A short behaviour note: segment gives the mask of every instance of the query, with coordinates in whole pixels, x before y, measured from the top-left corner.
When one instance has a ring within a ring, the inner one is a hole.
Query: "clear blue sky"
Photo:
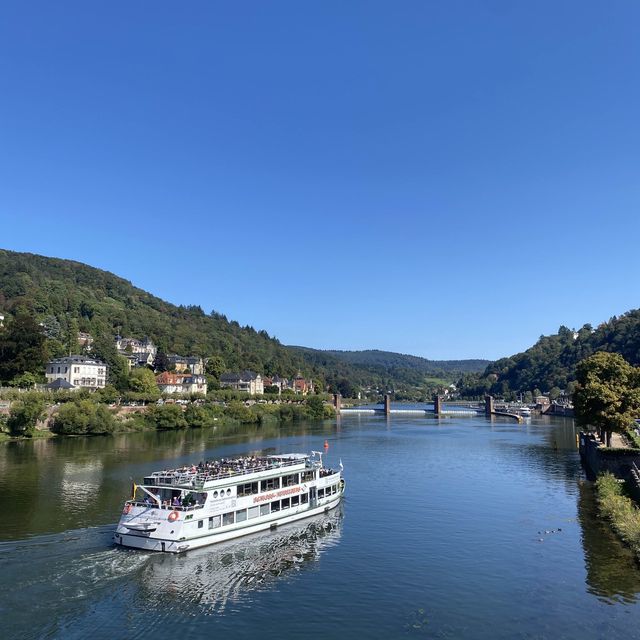
[[[425,1],[281,2],[4,2],[0,21],[0,247],[79,260],[109,270],[172,302],[202,305],[277,336],[283,343],[342,349],[378,348],[438,358],[498,357],[520,351],[560,325],[596,324],[640,304],[640,5],[636,0],[604,2]]]

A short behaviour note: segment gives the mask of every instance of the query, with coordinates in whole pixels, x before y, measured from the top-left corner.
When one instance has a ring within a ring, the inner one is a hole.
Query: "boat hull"
[[[226,541],[273,528],[327,512],[333,509],[339,505],[344,491],[340,491],[335,499],[313,508],[308,508],[298,512],[280,516],[273,514],[271,518],[227,531],[219,532],[183,540],[146,536],[130,532],[122,532],[120,528],[114,535],[114,542],[118,545],[142,550],[175,553],[179,553]]]

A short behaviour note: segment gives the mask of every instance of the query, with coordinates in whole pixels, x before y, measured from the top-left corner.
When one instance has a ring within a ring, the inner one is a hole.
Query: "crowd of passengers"
[[[168,476],[172,475],[177,478],[187,475],[192,476],[200,475],[205,478],[210,478],[230,476],[248,473],[254,471],[271,469],[280,467],[283,464],[277,459],[268,458],[253,456],[236,458],[232,459],[223,458],[219,460],[205,461],[200,461],[198,465],[187,466],[171,470],[164,470],[161,475]],[[321,478],[337,473],[331,469],[321,468],[320,473]]]
[[[161,475],[179,477],[186,475],[201,475],[208,477],[231,476],[259,470],[266,470],[281,467],[281,462],[275,459],[252,456],[231,459],[223,458],[219,460],[207,461],[202,461],[197,465],[186,466],[172,470],[163,470]]]

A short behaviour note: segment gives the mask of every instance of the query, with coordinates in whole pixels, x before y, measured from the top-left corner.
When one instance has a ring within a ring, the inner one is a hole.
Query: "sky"
[[[559,327],[598,323],[640,305],[640,4],[634,0],[525,2],[494,0],[301,2],[247,1],[8,2],[0,14],[0,248],[78,260],[112,272],[175,304],[195,304],[274,335],[283,343],[327,349],[383,349],[438,359],[496,358],[519,352]]]

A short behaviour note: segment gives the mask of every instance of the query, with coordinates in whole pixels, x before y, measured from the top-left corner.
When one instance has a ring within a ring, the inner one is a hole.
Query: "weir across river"
[[[458,402],[446,403],[441,396],[434,396],[433,405],[427,404],[423,407],[412,406],[405,408],[392,408],[390,395],[386,393],[382,406],[371,406],[342,408],[341,403],[342,399],[339,394],[334,394],[334,406],[338,415],[378,415],[431,416],[442,417],[451,416],[455,417],[468,416],[472,417],[484,414],[488,416],[501,416],[514,419],[521,423],[522,417],[514,411],[510,411],[507,407],[495,410],[492,396],[487,396],[484,403],[474,402]]]

